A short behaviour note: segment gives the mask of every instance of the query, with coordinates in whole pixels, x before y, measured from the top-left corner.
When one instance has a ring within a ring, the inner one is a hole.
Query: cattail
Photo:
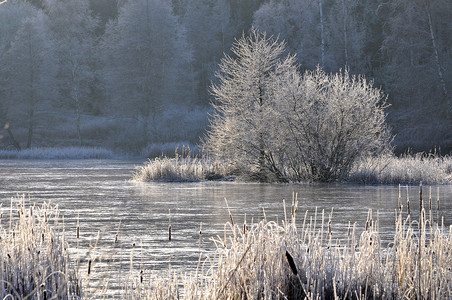
[[[169,210],[169,218],[168,233],[168,238],[170,242],[171,240],[172,229],[171,222],[171,217],[170,208]]]
[[[293,258],[287,250],[286,249],[286,254],[285,252],[286,258],[290,268],[294,275],[297,275],[298,273],[295,263]]]
[[[228,203],[226,198],[225,197],[225,202],[228,210],[229,216],[231,223],[232,226],[234,226],[234,222],[233,219]]]
[[[402,207],[401,194],[401,187],[399,183],[398,194],[398,205],[399,213],[403,212],[402,211]]]
[[[407,194],[407,212],[409,216],[410,214],[410,204],[409,193],[408,186],[406,186]]]
[[[439,187],[437,187],[437,210],[439,213],[440,206],[439,191]]]
[[[87,274],[90,275],[91,271],[91,266],[92,262],[91,258],[88,262],[88,269]]]
[[[330,237],[332,235],[331,224],[331,220],[329,220],[328,223],[328,230]]]
[[[420,214],[422,213],[423,205],[423,196],[422,185],[422,181],[420,181],[419,190],[419,204]]]

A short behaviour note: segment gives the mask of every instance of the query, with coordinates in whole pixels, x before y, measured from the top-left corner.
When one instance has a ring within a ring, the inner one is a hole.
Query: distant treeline
[[[104,146],[137,152],[152,144],[185,140],[195,144],[206,127],[211,97],[209,87],[215,77],[220,59],[229,52],[234,40],[249,32],[251,26],[286,41],[287,50],[296,54],[301,71],[322,67],[327,73],[346,69],[351,74],[363,74],[389,96],[388,122],[396,135],[395,142],[398,150],[426,150],[437,147],[445,154],[450,150],[452,139],[451,117],[452,113],[452,2],[448,0],[286,0],[171,0],[9,0],[0,7],[0,119],[1,127],[9,121],[9,132],[3,131],[2,148],[19,146],[26,149],[35,146],[81,145]]]

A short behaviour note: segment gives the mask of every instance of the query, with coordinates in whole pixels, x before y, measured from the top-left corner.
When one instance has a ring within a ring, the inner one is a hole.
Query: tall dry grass
[[[0,299],[76,299],[82,297],[81,281],[74,267],[69,258],[69,247],[65,237],[64,230],[60,230],[58,209],[48,204],[44,204],[40,207],[33,206],[25,207],[25,197],[21,197],[14,208],[12,199],[9,216],[2,216],[0,227]]]
[[[426,184],[452,184],[452,157],[448,156],[441,156],[434,154],[417,153],[415,154],[406,154],[399,157],[392,155],[386,155],[378,157],[364,159],[357,163],[350,175],[349,180],[355,182],[370,183],[393,184],[418,184],[422,182]]]
[[[285,203],[282,222],[270,221],[265,217],[259,222],[237,223],[230,214],[230,222],[225,224],[223,233],[212,240],[216,247],[215,253],[200,257],[196,272],[181,274],[169,268],[167,275],[146,270],[134,262],[134,247],[126,259],[122,256],[120,242],[117,235],[112,243],[114,252],[94,254],[98,238],[89,248],[87,254],[71,263],[65,231],[59,221],[58,209],[46,204],[39,208],[26,208],[24,197],[16,208],[11,207],[9,217],[2,221],[0,247],[1,266],[0,270],[1,298],[6,299],[74,299],[82,297],[88,299],[116,298],[125,299],[450,299],[452,292],[452,225],[448,228],[434,222],[434,209],[421,203],[420,218],[415,220],[401,208],[395,212],[395,225],[393,241],[387,245],[381,244],[378,221],[369,210],[365,228],[358,228],[356,224],[349,224],[346,236],[337,236],[332,220],[333,212],[304,212],[301,222],[297,221],[298,202],[295,196],[287,211]],[[111,261],[125,260],[129,262],[129,269],[115,268]],[[109,286],[119,279],[120,288],[109,292]],[[87,250],[79,249],[77,224],[77,249],[83,253]]]
[[[176,148],[174,158],[165,157],[157,157],[154,159],[150,160],[143,166],[138,168],[133,175],[133,180],[142,181],[197,181],[219,179],[225,177],[227,173],[226,169],[222,163],[218,161],[212,160],[209,157],[192,153],[189,147],[183,147],[182,149]]]
[[[365,229],[360,234],[356,225],[349,225],[347,238],[342,242],[335,236],[330,213],[327,217],[323,211],[319,214],[310,215],[306,212],[301,226],[297,226],[296,219],[297,202],[293,202],[290,215],[280,224],[265,219],[255,224],[234,224],[232,219],[225,227],[224,236],[214,239],[217,249],[214,256],[200,262],[198,271],[194,274],[178,276],[170,272],[167,278],[153,278],[148,281],[135,280],[135,288],[130,299],[450,299],[452,292],[452,228],[447,229],[426,218],[424,209],[420,221],[412,221],[409,216],[405,218],[401,213],[396,216],[394,241],[387,246],[381,245],[377,222],[369,211]]]

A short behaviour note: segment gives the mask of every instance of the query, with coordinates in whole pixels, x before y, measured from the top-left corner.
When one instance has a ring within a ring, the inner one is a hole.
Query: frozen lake
[[[319,214],[324,210],[326,218],[333,208],[332,232],[336,239],[346,235],[348,223],[357,223],[358,234],[364,229],[368,209],[373,209],[374,219],[378,219],[383,242],[390,242],[394,225],[395,211],[397,207],[398,186],[374,186],[334,184],[328,185],[233,183],[229,182],[175,183],[139,183],[129,181],[134,168],[142,165],[143,161],[117,160],[0,160],[0,200],[4,214],[9,209],[12,197],[24,194],[37,204],[50,201],[58,205],[64,217],[65,227],[72,245],[74,245],[77,217],[80,221],[82,246],[94,241],[99,230],[101,232],[98,250],[111,249],[120,223],[119,238],[124,270],[128,270],[130,248],[136,243],[135,253],[137,268],[159,271],[166,271],[170,260],[174,270],[190,270],[196,267],[200,253],[207,255],[215,248],[209,237],[223,235],[224,225],[230,219],[225,202],[226,198],[236,223],[242,223],[246,215],[247,223],[261,220],[265,211],[268,220],[283,220],[283,202],[285,198],[288,212],[294,193],[299,196],[298,220],[301,224],[306,209],[312,214],[317,206]],[[444,217],[444,225],[450,225],[452,220],[452,186],[434,186],[431,191],[435,209],[438,190],[440,199],[440,215]],[[409,187],[412,217],[417,218],[419,207],[419,187]],[[428,204],[429,186],[423,186],[424,199]],[[168,241],[168,226],[171,218],[172,240]],[[402,203],[406,204],[406,187],[402,187]],[[201,239],[199,233],[202,222]]]

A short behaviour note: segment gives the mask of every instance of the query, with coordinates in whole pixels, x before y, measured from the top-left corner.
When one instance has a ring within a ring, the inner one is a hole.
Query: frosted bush
[[[211,86],[215,100],[213,107],[215,111],[211,118],[211,127],[204,141],[204,145],[210,155],[237,169],[246,176],[261,181],[277,181],[284,182],[310,180],[327,182],[346,179],[355,161],[368,155],[375,155],[389,150],[391,135],[386,125],[385,98],[382,92],[361,76],[352,76],[346,71],[329,75],[319,68],[300,74],[294,56],[289,55],[284,57],[285,44],[253,29],[250,35],[235,42],[231,49],[233,57],[226,55],[221,61],[217,75],[218,84]]]

